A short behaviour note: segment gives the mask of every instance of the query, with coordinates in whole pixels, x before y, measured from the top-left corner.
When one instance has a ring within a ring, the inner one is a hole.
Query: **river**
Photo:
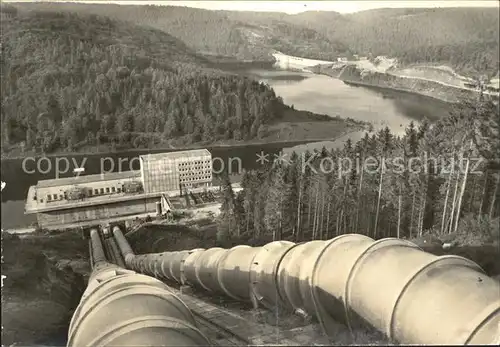
[[[349,86],[338,80],[327,76],[271,69],[250,69],[241,70],[241,73],[263,81],[270,85],[286,104],[293,105],[297,109],[307,110],[316,113],[345,117],[371,122],[376,130],[387,126],[396,134],[403,134],[406,126],[413,120],[417,125],[425,116],[431,121],[444,117],[449,111],[450,105],[433,99],[406,93]],[[1,160],[1,177],[7,184],[2,193],[2,203],[1,222],[4,229],[27,226],[35,220],[33,216],[23,216],[24,200],[30,185],[36,184],[38,180],[55,178],[55,158],[51,158],[50,170],[43,174],[49,167],[47,161],[37,169],[33,162],[26,162],[27,170],[23,170],[23,159],[11,159]],[[255,145],[219,148],[209,148],[213,157],[221,158],[220,163],[214,163],[214,169],[218,169],[221,165],[227,165],[232,160],[232,171],[236,173],[240,169],[256,169],[260,164],[256,162],[257,154],[268,154],[271,159],[281,151],[286,152],[325,147],[330,148],[342,145],[348,137],[355,141],[360,139],[365,133],[356,132],[334,141],[329,141],[296,146],[279,144]],[[67,173],[59,175],[59,177],[70,177],[73,168],[79,166],[85,158],[85,174],[97,174],[114,166],[114,172],[119,169],[118,163],[122,160],[121,170],[139,169],[138,160],[131,160],[144,152],[132,151],[118,154],[75,155],[67,157],[70,166]],[[65,162],[59,166],[65,169]],[[34,170],[33,174],[25,172]]]

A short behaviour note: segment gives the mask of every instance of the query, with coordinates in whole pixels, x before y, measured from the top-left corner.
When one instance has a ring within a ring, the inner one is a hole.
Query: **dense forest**
[[[65,11],[104,15],[117,20],[125,20],[140,25],[149,26],[166,32],[183,41],[198,52],[233,57],[244,60],[272,61],[271,53],[276,50],[293,55],[308,56],[312,58],[324,58],[349,53],[348,46],[332,40],[315,30],[306,28],[277,18],[266,18],[265,22],[253,18],[253,13],[240,18],[238,14],[228,11],[211,11],[193,8],[168,6],[130,6],[106,4],[81,4],[71,3],[61,4],[49,3],[23,4],[19,3],[15,5],[24,10],[32,10]]]
[[[219,238],[223,239],[242,237],[284,239],[299,241],[330,238],[347,233],[362,233],[374,238],[393,237],[416,238],[429,233],[467,245],[489,243],[499,240],[500,162],[498,156],[500,149],[499,137],[500,122],[496,105],[490,101],[481,101],[477,103],[463,102],[448,117],[433,124],[424,121],[418,128],[411,123],[403,137],[396,137],[386,128],[355,143],[348,140],[343,149],[301,153],[294,153],[283,161],[275,161],[262,170],[245,172],[242,182],[243,191],[234,194],[227,177],[223,176],[223,203],[219,220]],[[348,165],[348,159],[352,164],[352,170]]]
[[[485,75],[490,79],[498,75],[499,61],[499,41],[487,41],[485,42],[480,42],[464,44],[448,45],[439,45],[427,47],[418,47],[402,51],[396,53],[401,64],[405,65],[417,63],[435,63],[446,64],[453,67],[457,71],[462,74],[476,77],[481,75]]]
[[[494,76],[498,72],[499,56],[499,21],[498,10],[493,8],[440,8],[418,9],[382,9],[363,11],[344,15],[334,12],[305,12],[293,15],[266,12],[209,11],[200,9],[165,6],[133,6],[74,4],[15,4],[20,8],[27,9],[76,11],[104,15],[163,30],[178,38],[197,51],[230,56],[241,59],[268,60],[273,49],[289,54],[325,60],[336,59],[339,55],[348,56],[352,53],[377,56],[382,55],[398,58],[403,64],[422,63],[434,63],[447,64],[462,74]]]
[[[498,9],[490,8],[425,8],[423,9],[377,9],[342,15],[332,12],[306,12],[291,16],[283,17],[298,25],[302,25],[320,32],[331,40],[347,44],[350,49],[364,55],[371,54],[375,56],[382,55],[396,57],[402,64],[421,63],[438,63],[447,65],[466,75],[476,75],[485,74],[492,78],[498,71],[499,61],[499,18]]]
[[[144,148],[173,139],[182,139],[184,144],[195,143],[209,143],[219,139],[247,140],[263,136],[267,123],[280,118],[285,107],[280,99],[267,85],[241,77],[203,67],[205,61],[179,40],[159,30],[140,27],[102,17],[69,13],[41,12],[20,13],[4,11],[2,22],[1,72],[2,94],[1,110],[2,152],[13,148],[48,153],[55,151],[70,151],[103,145],[113,148]]]

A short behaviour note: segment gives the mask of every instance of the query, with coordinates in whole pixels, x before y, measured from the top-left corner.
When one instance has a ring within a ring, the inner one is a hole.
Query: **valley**
[[[113,152],[134,149],[174,149],[201,146],[300,141],[330,140],[349,132],[361,130],[367,126],[367,122],[331,117],[289,107],[268,85],[234,71],[220,69],[221,63],[200,55],[176,38],[162,31],[96,16],[59,12],[21,12],[2,22],[2,92],[3,158],[46,154]]]
[[[487,344],[497,338],[500,220],[500,118],[498,114],[498,14],[490,8],[392,8],[343,13],[328,11],[279,12],[217,11],[177,6],[3,1],[0,5],[1,170],[2,278],[2,343],[8,346],[163,345],[290,345]]]

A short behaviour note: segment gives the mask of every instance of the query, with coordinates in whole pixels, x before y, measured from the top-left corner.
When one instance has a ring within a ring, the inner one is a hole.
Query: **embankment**
[[[2,275],[7,277],[3,280],[2,297],[2,345],[9,346],[13,344],[24,346],[32,345],[47,346],[65,345],[68,326],[74,309],[78,304],[87,282],[86,277],[89,273],[88,258],[88,245],[79,234],[70,232],[56,235],[27,235],[20,237],[2,231]]]
[[[473,90],[456,87],[428,80],[396,76],[391,74],[380,72],[359,69],[354,65],[349,65],[344,68],[332,68],[327,66],[317,67],[315,70],[316,73],[327,75],[334,78],[338,78],[348,84],[372,88],[379,88],[395,90],[410,93],[414,93],[451,103],[455,103],[465,99],[469,99],[477,97],[478,93]]]

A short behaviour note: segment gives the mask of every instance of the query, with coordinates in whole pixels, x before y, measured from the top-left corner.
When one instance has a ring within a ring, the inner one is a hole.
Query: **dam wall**
[[[329,61],[317,60],[286,55],[278,52],[272,54],[276,61],[275,66],[284,69],[302,70],[305,68],[311,67],[322,64],[334,64],[334,62]]]
[[[455,80],[449,78],[444,81],[436,81],[418,76],[405,76],[401,75],[396,71],[367,69],[348,62],[336,62],[317,60],[291,56],[278,52],[273,53],[276,62],[274,66],[282,69],[306,71],[325,75],[342,80],[347,84],[369,87],[389,89],[422,95],[451,103],[456,103],[464,99],[468,99],[477,98],[479,94],[478,90],[457,85]],[[499,96],[498,92],[492,92],[486,89],[482,94],[498,102]]]

